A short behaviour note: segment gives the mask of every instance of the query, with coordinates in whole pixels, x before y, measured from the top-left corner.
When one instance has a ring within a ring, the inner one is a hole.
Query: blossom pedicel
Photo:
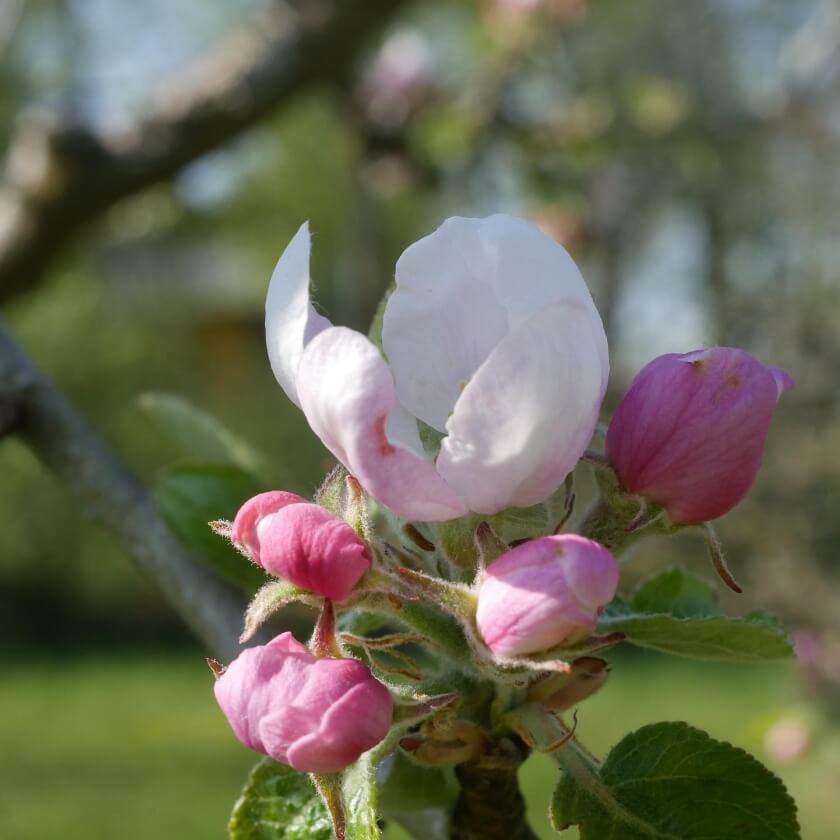
[[[264,646],[245,649],[216,681],[214,688],[217,701],[239,740],[249,748],[265,754],[302,772],[329,773],[343,769],[382,740],[390,728],[394,703],[387,688],[373,677],[365,665],[354,659],[316,658],[289,633],[283,633]]]
[[[556,535],[529,541],[507,552],[489,565],[479,591],[477,621],[480,634],[493,653],[502,656],[514,656],[537,652],[562,644],[572,645],[591,634],[603,607],[612,599],[618,583],[619,571],[612,554],[601,544],[576,535]]]
[[[528,222],[498,214],[485,219],[453,218],[405,251],[396,265],[396,286],[384,310],[382,338],[385,355],[363,334],[333,325],[314,310],[309,299],[310,235],[305,224],[291,241],[274,270],[266,304],[267,346],[274,374],[289,397],[300,406],[313,430],[370,494],[403,518],[427,521],[449,520],[470,511],[491,514],[512,506],[539,504],[559,487],[589,443],[608,380],[608,351],[602,323],[581,275],[566,250]],[[435,459],[425,451],[418,432],[418,420],[445,436]]]
[[[609,426],[605,452],[624,489],[661,504],[674,524],[691,524],[715,519],[733,508],[747,493],[759,469],[771,419],[780,395],[794,385],[792,379],[782,370],[765,366],[744,350],[720,347],[684,354],[667,354],[652,361],[637,375],[619,405]]]
[[[283,577],[298,586],[337,601],[346,599],[371,565],[368,547],[346,522],[323,508],[291,493],[273,491],[256,496],[244,504],[235,518],[231,536],[234,541],[245,545],[254,560],[271,574]]]

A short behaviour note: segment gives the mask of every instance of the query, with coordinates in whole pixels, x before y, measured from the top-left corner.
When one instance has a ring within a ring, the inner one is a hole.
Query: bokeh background
[[[840,4],[825,0],[414,0],[354,47],[354,62],[338,83],[302,85],[248,130],[180,169],[171,179],[113,207],[58,250],[45,273],[0,293],[4,318],[35,360],[150,485],[186,495],[194,447],[160,428],[155,393],[180,394],[263,452],[270,483],[311,495],[331,460],[274,381],[265,357],[261,310],[271,267],[300,222],[308,218],[314,233],[313,274],[318,305],[338,323],[366,328],[402,249],[450,215],[506,211],[530,217],[567,247],[582,267],[608,329],[613,372],[603,420],[639,367],[656,354],[714,344],[738,345],[793,374],[798,386],[780,405],[756,489],[718,528],[746,595],[723,598],[734,613],[760,606],[775,610],[795,632],[802,655],[797,666],[729,667],[626,654],[617,656],[610,684],[581,715],[581,732],[602,752],[635,726],[654,719],[687,719],[752,751],[783,777],[799,800],[806,840],[840,837],[840,602],[837,553],[840,548],[840,328]],[[232,739],[212,699],[202,651],[109,535],[87,521],[73,497],[11,436],[0,443],[0,834],[10,840],[218,837],[252,758]],[[26,125],[47,118],[106,132],[129,128],[165,86],[269,4],[266,0],[0,0],[0,145],[17,150],[4,176],[10,184],[26,155]],[[627,583],[676,560],[708,576],[702,543],[683,538],[644,544],[627,568]],[[536,826],[550,837],[544,813],[554,771],[537,759],[524,769]],[[317,12],[318,1],[301,0],[290,7]]]

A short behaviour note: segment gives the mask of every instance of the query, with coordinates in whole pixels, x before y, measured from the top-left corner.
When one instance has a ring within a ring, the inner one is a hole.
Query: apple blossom
[[[367,545],[344,520],[316,504],[309,502],[295,494],[283,491],[271,491],[252,498],[241,507],[233,524],[230,538],[246,547],[253,560],[271,574],[282,577],[298,586],[337,601],[346,599],[370,566],[370,555]]]
[[[609,427],[605,452],[624,489],[646,497],[662,506],[674,524],[693,524],[717,518],[735,506],[747,493],[759,470],[771,418],[780,395],[794,385],[792,379],[781,369],[766,367],[743,349],[717,347],[684,354],[668,354],[651,361],[636,377],[619,404]]]
[[[490,649],[499,656],[515,656],[541,651],[560,644],[571,645],[591,634],[603,607],[613,598],[619,579],[618,567],[611,553],[599,543],[576,535],[564,534],[532,540],[508,551],[488,566],[479,590],[476,620],[480,634]]]
[[[265,754],[302,772],[331,773],[346,767],[384,738],[392,724],[393,702],[388,689],[373,677],[365,665],[354,659],[316,658],[288,632],[278,636],[266,645],[245,649],[217,679],[214,688],[216,698],[238,739],[249,748]]]
[[[288,396],[303,410],[312,429],[373,497],[402,517],[436,522],[462,516],[468,511],[491,514],[512,506],[528,506],[542,501],[559,487],[590,441],[607,381],[608,355],[603,325],[577,267],[564,249],[525,220],[497,214],[484,219],[450,218],[435,232],[407,248],[396,265],[396,286],[385,308],[382,334],[384,355],[365,335],[343,327],[336,327],[316,312],[309,299],[309,231],[304,224],[279,259],[272,277],[266,305],[267,345],[273,372]],[[421,443],[418,420],[444,435],[437,456],[430,455]]]

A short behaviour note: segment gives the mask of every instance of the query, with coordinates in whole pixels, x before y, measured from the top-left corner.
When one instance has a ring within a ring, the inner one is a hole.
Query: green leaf
[[[565,771],[552,799],[551,812],[552,824],[561,831],[571,825],[579,825],[581,840],[745,840],[798,840],[800,834],[796,816],[796,806],[780,780],[746,752],[683,723],[660,723],[647,726],[625,737],[611,752],[601,767],[570,745],[558,752],[559,760]]]
[[[633,610],[640,613],[664,613],[679,617],[714,616],[720,615],[717,592],[710,583],[700,578],[690,575],[678,568],[673,568],[643,582],[632,596],[630,603]]]
[[[213,416],[199,409],[183,397],[164,393],[150,392],[142,395],[138,400],[141,411],[147,416],[161,435],[171,441],[182,455],[193,463],[232,464],[257,475],[263,476],[267,457],[229,430]]]
[[[775,619],[765,613],[751,613],[739,618],[721,615],[714,590],[704,581],[674,568],[643,583],[627,603],[616,597],[605,611],[598,625],[598,633],[623,632],[628,643],[670,654],[708,660],[754,662],[764,662],[788,659],[794,654],[791,643]]]
[[[343,772],[342,787],[342,798],[345,810],[346,828],[346,840],[380,840],[381,834],[378,824],[377,807],[376,758],[377,749],[365,754]]]
[[[612,612],[597,625],[599,632],[623,632],[627,641],[635,645],[674,655],[710,660],[752,662],[784,660],[794,655],[791,644],[777,624],[762,619],[717,617],[679,618],[667,615],[641,615],[630,613],[622,616]]]
[[[247,592],[255,592],[266,580],[265,573],[243,556],[226,540],[213,532],[207,524],[212,520],[231,519],[244,501],[264,489],[252,475],[238,467],[221,465],[184,465],[170,468],[163,472],[154,486],[153,493],[157,505],[168,525],[179,540],[224,576]]]
[[[254,767],[234,808],[228,826],[230,840],[332,840],[333,832],[327,811],[308,776],[297,772],[266,757]]]

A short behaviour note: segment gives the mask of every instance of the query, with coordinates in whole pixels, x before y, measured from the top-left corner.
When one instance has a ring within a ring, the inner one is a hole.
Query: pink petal
[[[466,509],[463,503],[430,463],[391,441],[386,434],[387,419],[396,402],[394,383],[389,369],[376,347],[362,334],[343,327],[332,327],[317,335],[306,348],[299,367],[298,392],[301,406],[311,427],[330,451],[343,463],[369,493],[400,516],[425,521],[440,521],[463,515]]]

